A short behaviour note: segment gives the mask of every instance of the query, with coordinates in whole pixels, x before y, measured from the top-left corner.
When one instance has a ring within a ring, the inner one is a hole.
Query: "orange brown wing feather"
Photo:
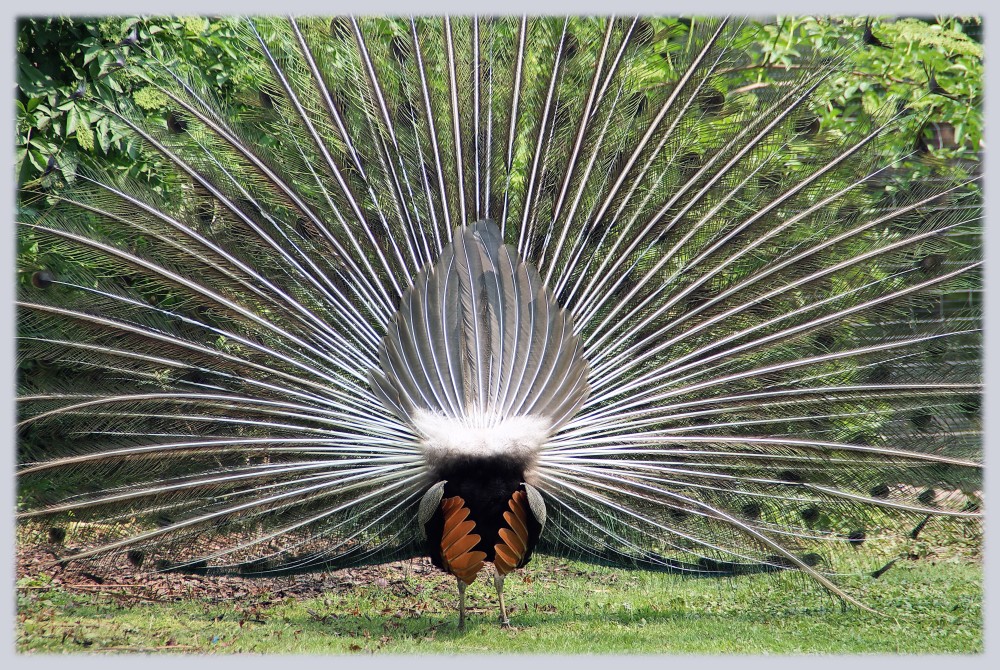
[[[504,513],[504,518],[509,527],[500,529],[499,534],[501,542],[495,545],[494,549],[496,554],[494,564],[499,574],[504,575],[515,569],[523,559],[527,551],[528,544],[527,517],[527,495],[521,491],[515,491],[508,504],[510,511]]]
[[[441,544],[442,554],[447,553],[449,548],[457,542],[471,533],[475,527],[475,523],[470,520],[459,524],[445,534],[442,539]]]
[[[480,551],[470,551],[479,543],[481,536],[472,533],[475,527],[475,521],[466,520],[470,513],[463,498],[456,496],[442,500],[441,507],[444,518],[444,525],[441,544],[441,558],[446,570],[466,584],[472,584],[487,555]]]

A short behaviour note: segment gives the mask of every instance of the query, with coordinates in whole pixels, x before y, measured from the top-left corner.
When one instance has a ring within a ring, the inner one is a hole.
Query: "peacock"
[[[842,566],[875,544],[921,529],[929,517],[976,518],[981,514],[980,377],[981,197],[975,172],[935,164],[913,102],[891,96],[836,127],[822,118],[854,48],[891,49],[868,36],[867,46],[826,44],[796,50],[792,62],[771,57],[767,27],[740,18],[434,17],[247,18],[229,44],[248,74],[235,96],[221,97],[202,69],[138,28],[113,48],[117,61],[107,73],[122,92],[105,110],[125,135],[158,160],[157,180],[90,160],[24,185],[19,207],[19,521],[72,527],[84,546],[66,559],[100,561],[122,556],[143,569],[251,577],[295,574],[424,557],[456,579],[463,628],[466,586],[491,574],[505,626],[504,578],[538,553],[615,567],[704,577],[799,571],[845,602],[866,606],[837,583]]]

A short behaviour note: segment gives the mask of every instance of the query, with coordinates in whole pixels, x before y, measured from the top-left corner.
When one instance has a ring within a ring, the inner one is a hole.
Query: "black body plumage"
[[[486,561],[492,562],[495,557],[494,549],[500,529],[506,527],[503,517],[504,512],[508,511],[508,503],[514,491],[523,490],[523,473],[501,456],[489,458],[468,458],[456,463],[441,475],[447,483],[444,488],[444,497],[460,496],[470,511],[469,518],[476,520],[475,532],[481,539],[472,549],[486,553]],[[427,524],[427,553],[436,567],[442,567],[440,559],[440,542],[443,523],[442,515],[439,509]],[[529,531],[532,545],[537,541],[540,528],[538,522],[530,516]],[[524,564],[531,559],[531,551],[524,556]]]

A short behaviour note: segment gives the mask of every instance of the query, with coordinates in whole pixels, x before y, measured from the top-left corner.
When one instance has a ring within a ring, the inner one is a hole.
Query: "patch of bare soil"
[[[121,599],[139,601],[176,601],[194,598],[209,602],[244,600],[262,601],[292,597],[299,599],[348,592],[362,585],[374,585],[395,590],[406,590],[407,577],[441,578],[445,576],[426,559],[416,559],[377,566],[341,569],[333,572],[273,577],[202,576],[172,572],[159,572],[134,567],[123,558],[93,563],[62,560],[72,555],[72,548],[52,544],[30,545],[19,543],[17,550],[17,579],[50,576],[53,586],[77,592],[102,593]]]

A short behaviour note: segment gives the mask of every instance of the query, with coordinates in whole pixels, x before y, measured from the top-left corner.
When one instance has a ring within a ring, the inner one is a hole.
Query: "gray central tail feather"
[[[432,267],[420,273],[401,299],[401,305],[380,348],[381,369],[369,372],[371,389],[400,419],[412,423],[416,409],[482,427],[495,426],[512,417],[525,416],[545,417],[554,433],[573,416],[588,397],[587,366],[569,314],[558,306],[532,265],[521,260],[513,248],[503,244],[498,227],[492,221],[483,221],[456,229],[452,240]]]

